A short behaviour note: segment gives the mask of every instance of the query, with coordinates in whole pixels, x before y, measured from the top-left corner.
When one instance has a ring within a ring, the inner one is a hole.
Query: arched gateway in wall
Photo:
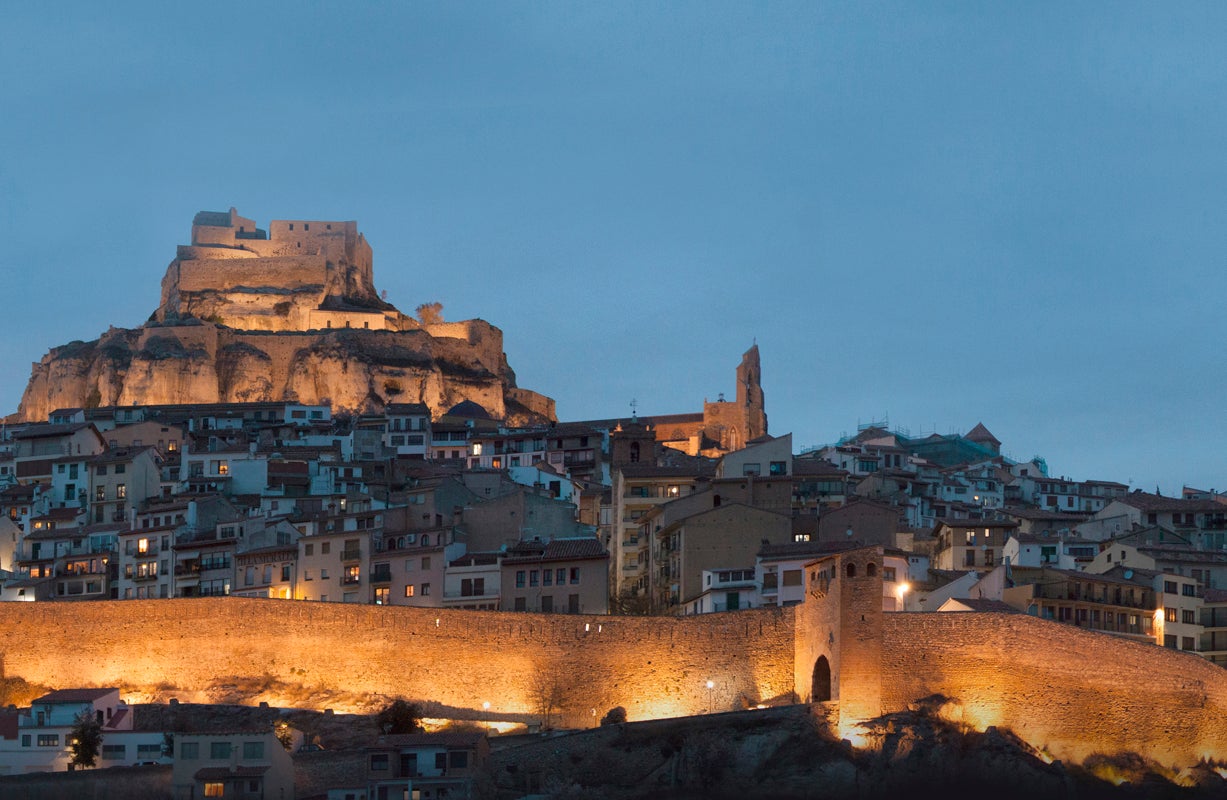
[[[821,655],[816,661],[813,669],[811,695],[811,702],[823,702],[831,700],[831,670],[830,663],[825,655]]]

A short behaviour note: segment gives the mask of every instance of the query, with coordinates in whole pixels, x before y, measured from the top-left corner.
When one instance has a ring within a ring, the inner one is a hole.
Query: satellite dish
[[[1126,569],[1123,574],[1123,577],[1127,580],[1132,579],[1134,572],[1130,569]]]

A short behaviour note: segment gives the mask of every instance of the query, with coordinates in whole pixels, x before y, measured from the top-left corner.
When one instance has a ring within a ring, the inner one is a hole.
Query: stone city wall
[[[247,259],[207,259],[179,262],[177,285],[180,292],[223,291],[241,286],[253,288],[272,287],[285,290],[293,290],[315,286],[324,287],[328,282],[327,259],[321,255],[302,255]]]
[[[902,710],[913,700],[939,693],[957,702],[963,721],[979,729],[992,725],[1008,728],[1036,747],[1047,748],[1056,758],[1080,760],[1094,753],[1136,752],[1168,764],[1187,765],[1201,758],[1227,759],[1227,671],[1196,656],[1018,614],[966,613],[885,613],[882,652],[882,704],[885,711]]]
[[[134,695],[200,699],[225,693],[230,686],[255,684],[274,687],[258,697],[278,705],[285,697],[327,697],[339,708],[338,691],[356,702],[367,695],[404,696],[473,710],[489,701],[492,714],[534,714],[541,690],[562,687],[559,704],[570,725],[594,725],[611,706],[624,705],[631,719],[649,719],[739,708],[793,693],[793,616],[790,610],[757,610],[695,618],[641,618],[462,611],[233,598],[0,604],[0,628],[4,673],[56,688],[115,685]]]
[[[117,685],[133,699],[177,697],[204,701],[243,694],[249,702],[355,708],[396,695],[474,710],[489,702],[491,715],[536,715],[541,695],[556,695],[565,725],[591,725],[612,706],[623,705],[633,720],[702,713],[810,696],[816,661],[829,661],[843,735],[856,739],[855,722],[939,693],[951,700],[945,713],[974,728],[1004,726],[1056,758],[1080,760],[1095,753],[1136,752],[1177,767],[1227,756],[1227,672],[1195,656],[1021,615],[966,613],[873,613],[871,606],[848,602],[846,562],[838,561],[838,572],[801,606],[678,618],[551,615],[367,606],[238,598],[0,604],[2,674],[57,688]],[[876,582],[861,571],[870,559],[856,553],[856,584]]]

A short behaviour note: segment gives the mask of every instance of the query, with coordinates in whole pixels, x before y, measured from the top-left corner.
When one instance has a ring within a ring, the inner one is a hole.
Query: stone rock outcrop
[[[387,403],[425,402],[436,416],[463,400],[474,400],[496,417],[519,424],[554,419],[553,400],[517,387],[502,347],[502,331],[482,320],[421,324],[380,299],[373,285],[370,249],[354,223],[273,221],[271,237],[232,210],[228,213],[200,212],[193,223],[192,245],[180,247],[162,282],[162,303],[146,325],[133,329],[111,328],[98,339],[55,347],[34,366],[17,417],[41,421],[57,408],[283,400],[330,405],[337,412],[378,411]]]

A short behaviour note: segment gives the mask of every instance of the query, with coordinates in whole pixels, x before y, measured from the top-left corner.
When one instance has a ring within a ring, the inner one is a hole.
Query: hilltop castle
[[[227,212],[200,212],[194,217],[190,245],[180,245],[162,281],[161,303],[155,317],[161,322],[190,318],[211,319],[238,330],[297,331],[350,327],[380,330],[417,329],[420,325],[380,299],[373,283],[372,250],[355,222],[273,220],[267,232],[232,208]]]
[[[502,331],[482,320],[451,322],[415,320],[381,299],[374,286],[372,249],[354,222],[277,220],[264,230],[232,208],[227,212],[199,212],[193,220],[190,244],[180,246],[163,279],[160,305],[146,325],[133,329],[111,328],[97,340],[55,347],[34,366],[17,415],[24,420],[44,419],[56,408],[226,402],[287,401],[331,405],[335,411],[381,410],[388,403],[426,403],[434,416],[467,399],[477,403],[496,417],[519,424],[555,420],[552,399],[518,387],[503,350]]]

